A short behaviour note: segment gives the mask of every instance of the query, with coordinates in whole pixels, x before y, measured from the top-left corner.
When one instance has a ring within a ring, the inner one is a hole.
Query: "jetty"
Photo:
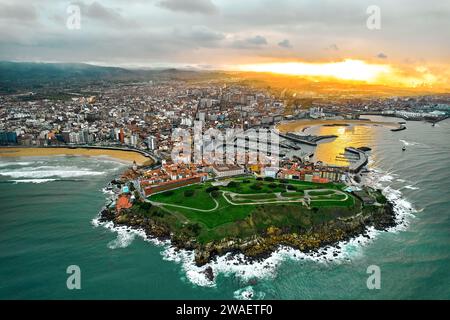
[[[338,136],[334,135],[330,135],[316,136],[310,135],[306,136],[302,136],[292,133],[286,133],[286,134],[279,132],[277,132],[278,135],[283,138],[289,140],[299,143],[307,144],[308,145],[313,146],[317,146],[317,143],[322,140],[335,138]]]
[[[366,165],[367,165],[369,158],[365,152],[359,149],[351,147],[347,147],[346,146],[345,151],[349,152],[355,155],[355,157],[352,157],[352,160],[349,165],[349,171],[353,173],[357,173]]]
[[[394,128],[390,130],[394,132],[398,131],[401,131],[406,129],[406,126],[403,124],[399,124],[401,125],[397,128]]]

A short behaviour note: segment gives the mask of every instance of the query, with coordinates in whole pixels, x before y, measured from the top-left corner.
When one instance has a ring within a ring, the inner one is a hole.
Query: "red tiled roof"
[[[129,201],[129,200],[128,196],[124,195],[120,195],[118,199],[117,198],[116,206],[116,210],[119,211],[122,209],[130,208],[132,205]]]

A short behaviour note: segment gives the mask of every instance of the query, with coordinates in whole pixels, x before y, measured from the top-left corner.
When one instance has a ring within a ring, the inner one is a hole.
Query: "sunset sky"
[[[428,85],[450,87],[450,1],[434,0],[352,0],[283,0],[279,1],[251,0],[132,0],[63,1],[57,0],[29,1],[0,0],[0,60],[66,62],[82,62],[130,67],[191,67],[210,69],[264,71],[317,76],[331,76],[346,80],[360,80],[376,83],[388,82],[408,86]],[[78,5],[81,11],[81,29],[72,31],[66,27],[67,9],[70,4]],[[381,30],[369,30],[365,24],[369,16],[366,11],[371,4],[381,9]]]

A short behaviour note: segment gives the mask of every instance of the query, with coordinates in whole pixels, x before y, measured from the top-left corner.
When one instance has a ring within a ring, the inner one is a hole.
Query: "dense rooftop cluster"
[[[169,158],[173,143],[171,136],[174,128],[184,128],[192,131],[194,121],[202,120],[204,129],[250,128],[269,125],[285,119],[339,116],[356,118],[363,113],[376,113],[410,119],[437,118],[448,116],[450,109],[448,96],[430,95],[432,96],[400,97],[377,99],[363,98],[323,99],[319,97],[310,101],[299,99],[293,99],[294,94],[285,90],[277,92],[268,88],[260,88],[229,79],[196,81],[178,80],[150,81],[134,83],[108,83],[90,84],[74,92],[64,88],[64,95],[46,94],[31,92],[0,96],[0,145],[44,146],[55,145],[81,145],[124,146],[148,150],[163,158]]]

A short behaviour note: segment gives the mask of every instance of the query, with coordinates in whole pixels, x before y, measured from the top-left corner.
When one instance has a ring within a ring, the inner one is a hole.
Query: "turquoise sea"
[[[191,264],[192,255],[187,252],[174,252],[168,245],[145,241],[138,234],[122,230],[112,230],[97,224],[95,218],[109,196],[102,191],[105,185],[125,168],[125,164],[104,158],[67,157],[29,158],[0,158],[0,299],[239,299],[249,297],[256,299],[450,299],[450,119],[433,126],[427,122],[407,122],[407,131],[392,132],[384,127],[327,127],[326,130],[336,130],[341,139],[321,145],[319,154],[328,150],[339,150],[339,144],[354,143],[372,147],[370,167],[372,171],[366,178],[368,182],[383,188],[386,195],[395,202],[401,225],[390,232],[372,232],[371,240],[361,237],[349,243],[341,244],[338,250],[329,249],[320,257],[311,257],[289,249],[281,250],[265,262],[250,266],[238,264],[231,258],[223,258],[211,265],[217,277],[214,283],[207,282],[200,270]],[[71,264],[81,268],[81,290],[68,290],[66,284],[68,275],[65,270]],[[367,269],[371,265],[378,265],[381,271],[381,290],[369,290],[366,285]],[[405,144],[407,151],[400,150]]]

